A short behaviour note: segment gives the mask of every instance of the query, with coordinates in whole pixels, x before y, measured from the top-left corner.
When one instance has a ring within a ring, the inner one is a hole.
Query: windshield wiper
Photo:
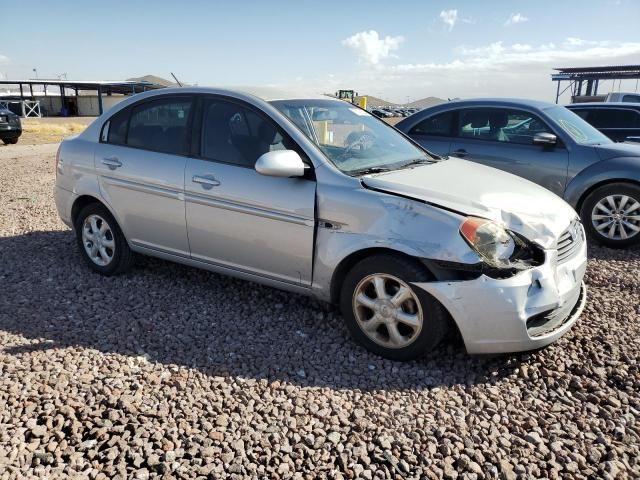
[[[400,169],[409,168],[407,167],[423,164],[430,164],[435,162],[435,159],[417,159],[406,163],[397,168],[398,170]]]
[[[351,171],[347,174],[354,176],[358,176],[370,174],[381,173],[390,171],[391,169],[384,167],[371,167],[363,169]]]

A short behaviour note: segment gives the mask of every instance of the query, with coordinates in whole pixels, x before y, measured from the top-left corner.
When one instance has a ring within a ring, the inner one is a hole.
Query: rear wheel
[[[347,326],[353,338],[367,349],[381,356],[395,360],[409,360],[419,358],[432,349],[444,338],[448,325],[446,312],[439,302],[427,293],[411,285],[412,282],[421,282],[434,280],[429,272],[421,265],[411,259],[389,255],[376,255],[360,261],[347,275],[342,285],[341,298],[341,309]]]
[[[18,142],[18,138],[6,138],[8,139],[3,139],[3,142],[5,145],[10,144],[15,144]]]
[[[107,208],[97,202],[84,207],[78,215],[75,221],[75,233],[81,253],[92,270],[103,275],[109,276],[123,272],[129,269],[134,261],[134,255],[116,221]]]
[[[614,248],[623,248],[640,243],[640,187],[626,183],[612,183],[598,188],[589,194],[583,203],[581,210],[582,221],[590,237],[599,244]]]

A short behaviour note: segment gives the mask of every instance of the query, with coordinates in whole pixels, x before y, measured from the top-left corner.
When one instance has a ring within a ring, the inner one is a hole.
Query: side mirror
[[[264,153],[258,158],[255,164],[255,170],[262,175],[280,177],[300,177],[304,175],[305,169],[305,165],[298,153],[292,150],[277,150]]]
[[[551,146],[557,144],[557,139],[556,135],[549,133],[545,132],[541,132],[534,135],[533,140],[533,144],[536,145]]]

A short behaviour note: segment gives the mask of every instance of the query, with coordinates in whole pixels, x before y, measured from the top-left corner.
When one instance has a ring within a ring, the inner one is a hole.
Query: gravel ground
[[[561,341],[539,352],[493,357],[467,356],[459,345],[445,345],[421,361],[401,364],[374,357],[352,343],[337,312],[328,312],[307,298],[152,259],[145,259],[128,275],[107,279],[91,273],[82,263],[71,232],[58,221],[52,198],[54,145],[18,146],[0,148],[0,479],[37,477],[118,478],[478,478],[640,478],[640,373],[639,369],[640,253],[591,247],[588,274],[589,300],[580,322]]]

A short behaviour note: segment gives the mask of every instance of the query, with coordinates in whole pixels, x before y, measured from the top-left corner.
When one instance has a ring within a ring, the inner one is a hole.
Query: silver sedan
[[[586,241],[577,213],[555,194],[519,177],[461,159],[437,157],[369,113],[346,102],[325,97],[266,91],[249,92],[201,88],[168,89],[131,96],[97,119],[81,135],[63,142],[57,154],[55,198],[60,218],[75,231],[80,250],[90,268],[103,275],[119,274],[131,267],[137,252],[309,295],[340,306],[351,335],[369,350],[392,359],[414,359],[435,347],[448,332],[459,333],[469,353],[524,351],[548,345],[564,334],[577,319],[585,303]]]

